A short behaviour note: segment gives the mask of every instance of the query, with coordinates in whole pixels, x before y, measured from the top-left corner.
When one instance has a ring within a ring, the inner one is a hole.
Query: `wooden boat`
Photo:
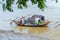
[[[33,25],[35,26],[29,25],[18,25],[16,26],[28,27],[46,27],[48,25]]]
[[[14,20],[10,23],[11,25],[13,21],[14,22],[18,25],[16,26],[28,27],[46,27],[48,23],[49,24],[51,22],[47,21],[46,21],[39,25],[22,25],[18,22]]]
[[[45,22],[45,23],[38,25],[21,25],[17,23],[16,22],[17,26],[28,27],[46,27],[47,25],[48,23],[49,25],[49,22]]]
[[[46,27],[47,25],[48,23],[49,25],[49,21],[46,22],[39,25],[22,25],[15,21],[12,22],[14,22],[18,25],[16,26],[28,27]],[[10,22],[10,24],[11,24],[11,23]]]

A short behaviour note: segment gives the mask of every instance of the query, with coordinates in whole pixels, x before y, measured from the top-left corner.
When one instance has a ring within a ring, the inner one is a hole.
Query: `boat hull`
[[[44,22],[46,23],[43,23],[39,25],[25,25],[17,24],[17,26],[29,27],[46,27],[48,23],[49,25],[49,22],[48,22]]]
[[[48,25],[33,25],[35,26],[29,25],[19,25],[17,26],[24,27],[46,27]]]

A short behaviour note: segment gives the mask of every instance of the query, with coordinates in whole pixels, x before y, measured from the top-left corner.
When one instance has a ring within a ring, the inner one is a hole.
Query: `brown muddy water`
[[[47,31],[48,31],[48,27],[25,27],[21,26],[23,27],[19,26],[17,28],[21,31],[19,32],[24,32],[30,34],[41,34]]]
[[[60,40],[60,29],[58,25],[58,27],[49,29],[48,27],[25,27],[17,26],[17,29],[19,29],[21,33],[29,34],[32,35],[41,36],[48,37],[54,40]]]

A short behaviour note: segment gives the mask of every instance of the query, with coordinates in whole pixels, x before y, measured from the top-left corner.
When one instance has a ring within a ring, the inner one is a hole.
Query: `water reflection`
[[[58,28],[52,28],[52,26],[49,30],[49,27],[25,27],[17,26],[18,29],[22,32],[33,34],[39,36],[49,37],[50,38],[56,40],[60,40],[59,36],[60,38],[60,25],[58,26],[56,27]]]
[[[22,32],[26,32],[24,33],[28,32],[26,33],[36,34],[40,34],[45,32],[48,31],[48,27],[27,27],[17,26],[17,28]]]

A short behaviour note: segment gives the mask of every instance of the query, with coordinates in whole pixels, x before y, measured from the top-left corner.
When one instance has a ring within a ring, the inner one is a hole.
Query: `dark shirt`
[[[30,17],[27,19],[28,23],[34,24],[35,18]]]

